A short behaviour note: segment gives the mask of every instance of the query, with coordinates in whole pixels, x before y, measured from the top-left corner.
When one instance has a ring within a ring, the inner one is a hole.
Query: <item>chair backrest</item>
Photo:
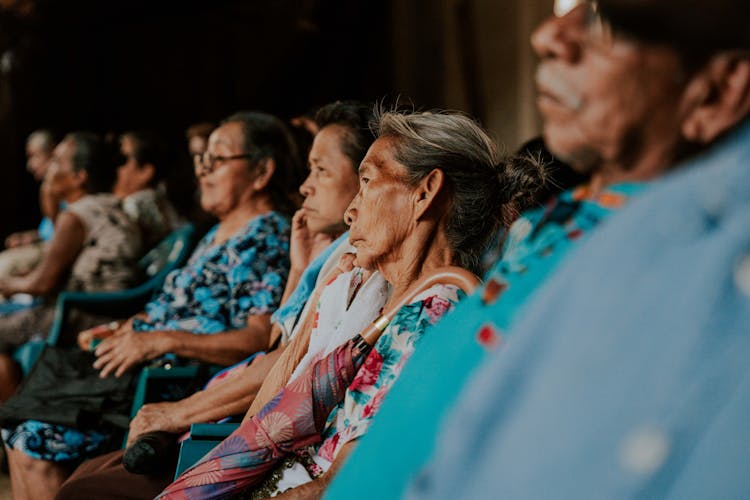
[[[192,242],[195,231],[193,224],[185,224],[171,233],[139,260],[138,266],[142,271],[146,278],[154,288],[159,288],[169,272],[184,264],[192,248]]]

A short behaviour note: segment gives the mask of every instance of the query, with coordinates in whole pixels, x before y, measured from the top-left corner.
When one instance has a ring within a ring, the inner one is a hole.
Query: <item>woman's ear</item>
[[[422,179],[417,187],[415,194],[415,219],[421,219],[431,206],[443,188],[444,182],[444,174],[442,170],[435,168],[426,176]]]
[[[738,123],[750,112],[750,55],[746,52],[725,52],[715,56],[689,82],[683,95],[683,104],[686,114],[682,122],[682,134],[688,141],[701,144],[709,144]]]
[[[253,182],[253,188],[257,191],[262,191],[266,189],[275,171],[276,167],[274,158],[267,158],[256,166],[257,171],[256,172],[257,176]]]
[[[78,189],[86,189],[86,184],[88,180],[88,174],[86,170],[80,169],[82,170],[73,170],[73,177],[75,184]]]

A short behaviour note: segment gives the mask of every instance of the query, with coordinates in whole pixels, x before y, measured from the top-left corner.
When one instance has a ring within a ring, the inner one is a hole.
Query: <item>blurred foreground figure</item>
[[[565,15],[547,20],[535,33],[531,42],[542,59],[538,75],[545,138],[552,151],[575,165],[606,165],[616,159],[637,171],[650,163],[656,168],[671,167],[674,171],[613,218],[574,254],[524,311],[505,350],[493,356],[470,382],[441,431],[433,462],[410,484],[409,497],[420,498],[739,498],[750,492],[750,429],[746,423],[750,405],[750,193],[750,54],[750,26],[743,1],[604,0],[579,4]]]

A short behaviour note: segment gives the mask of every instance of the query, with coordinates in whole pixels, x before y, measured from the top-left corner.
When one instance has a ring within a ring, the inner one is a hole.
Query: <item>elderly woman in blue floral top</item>
[[[203,208],[221,221],[203,238],[186,266],[169,275],[160,294],[146,306],[145,311],[129,319],[96,348],[93,377],[120,376],[141,363],[167,354],[218,364],[232,364],[267,346],[270,316],[280,301],[289,267],[289,214],[295,208],[289,194],[299,177],[295,148],[285,127],[278,119],[265,114],[248,112],[231,116],[211,135],[207,152],[195,160]],[[53,495],[67,476],[71,465],[103,451],[111,435],[101,429],[73,429],[47,422],[27,421],[3,433],[13,474],[12,483],[14,494],[24,498],[44,498]]]

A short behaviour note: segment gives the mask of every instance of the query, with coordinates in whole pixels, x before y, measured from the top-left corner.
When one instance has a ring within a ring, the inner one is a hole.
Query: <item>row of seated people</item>
[[[742,496],[748,485],[741,458],[747,458],[747,431],[741,427],[750,399],[746,374],[749,279],[747,256],[747,117],[750,110],[750,61],[747,38],[725,38],[725,33],[744,35],[723,3],[697,10],[680,2],[644,2],[638,8],[618,0],[581,3],[542,24],[531,40],[542,61],[538,75],[545,142],[587,179],[549,197],[560,182],[551,167],[535,155],[503,157],[479,125],[461,114],[384,111],[346,102],[322,107],[309,159],[310,173],[299,189],[306,200],[293,217],[287,159],[293,146],[281,122],[265,114],[233,115],[210,135],[207,152],[195,159],[203,206],[219,216],[219,225],[206,235],[186,267],[172,274],[157,297],[96,347],[91,368],[63,382],[55,410],[82,401],[70,386],[87,387],[125,377],[143,362],[168,355],[233,366],[200,391],[183,400],[145,405],[129,425],[131,445],[151,431],[185,432],[191,424],[241,415],[239,428],[176,479],[170,470],[137,475],[125,469],[122,450],[78,463],[107,450],[117,429],[100,422],[92,426],[62,424],[49,409],[44,419],[28,419],[21,410],[35,401],[24,389],[0,409],[14,492],[20,498],[188,498],[269,497],[484,498],[507,492],[513,497],[579,496]],[[720,38],[703,37],[700,51],[688,43],[694,33],[676,40],[645,29],[642,21],[664,13],[672,20],[698,20],[714,11],[726,26]],[[696,277],[687,281],[679,264],[693,264]],[[714,151],[681,168],[680,163],[709,148]],[[700,262],[704,251],[720,257],[716,264]],[[481,273],[486,281],[472,294]]]
[[[8,300],[0,304],[0,366],[6,380],[0,392],[3,401],[14,391],[17,384],[15,367],[9,355],[13,349],[33,337],[44,337],[53,321],[55,295],[61,291],[93,292],[116,291],[131,286],[140,278],[135,263],[142,255],[183,222],[166,195],[163,183],[168,165],[166,149],[154,135],[144,132],[129,132],[121,135],[117,161],[109,161],[109,148],[99,136],[84,132],[69,133],[55,148],[50,132],[38,131],[30,136],[27,145],[30,171],[42,181],[40,190],[41,204],[46,215],[38,230],[10,235],[6,241],[9,249],[0,254],[0,293],[11,299],[32,296],[32,301]],[[105,320],[103,316],[76,314],[71,318],[74,328],[83,329]]]
[[[310,174],[298,189],[306,200],[290,221],[287,215],[294,206],[288,190],[293,170],[294,145],[280,120],[260,113],[241,113],[230,117],[210,135],[207,152],[195,158],[203,208],[219,217],[219,224],[204,237],[185,268],[170,274],[161,293],[96,347],[92,368],[79,374],[89,382],[69,381],[84,388],[84,395],[60,388],[60,397],[46,411],[35,403],[33,391],[23,391],[3,406],[4,422],[18,421],[19,415],[36,415],[4,431],[14,490],[20,496],[52,495],[71,471],[71,465],[110,449],[117,432],[102,425],[78,429],[60,424],[56,417],[66,405],[75,405],[104,378],[123,378],[137,365],[167,355],[228,366],[253,353],[265,352],[223,374],[220,382],[180,402],[145,405],[130,425],[131,441],[152,430],[184,432],[192,422],[209,421],[258,410],[291,380],[355,336],[381,312],[409,296],[409,303],[393,320],[372,356],[391,356],[390,373],[368,390],[382,398],[406,358],[425,329],[450,309],[465,292],[440,282],[412,297],[414,283],[447,266],[459,266],[482,275],[482,258],[516,214],[537,203],[546,186],[547,169],[527,158],[501,158],[490,138],[471,119],[455,114],[382,112],[371,131],[372,107],[354,103],[334,103],[319,110],[316,119],[318,131],[309,154]],[[147,499],[170,483],[169,471],[157,480],[152,476],[135,476],[144,486],[136,489],[132,481],[122,484]],[[69,484],[78,484],[88,468],[112,463],[109,455],[85,464]],[[332,439],[346,428],[343,414],[338,425],[327,426]],[[360,434],[374,413],[370,409],[361,416]],[[70,356],[69,363],[81,363],[77,353]],[[60,380],[71,373],[57,367]],[[114,473],[128,474],[117,462]],[[283,306],[272,319],[271,313],[283,300]]]

